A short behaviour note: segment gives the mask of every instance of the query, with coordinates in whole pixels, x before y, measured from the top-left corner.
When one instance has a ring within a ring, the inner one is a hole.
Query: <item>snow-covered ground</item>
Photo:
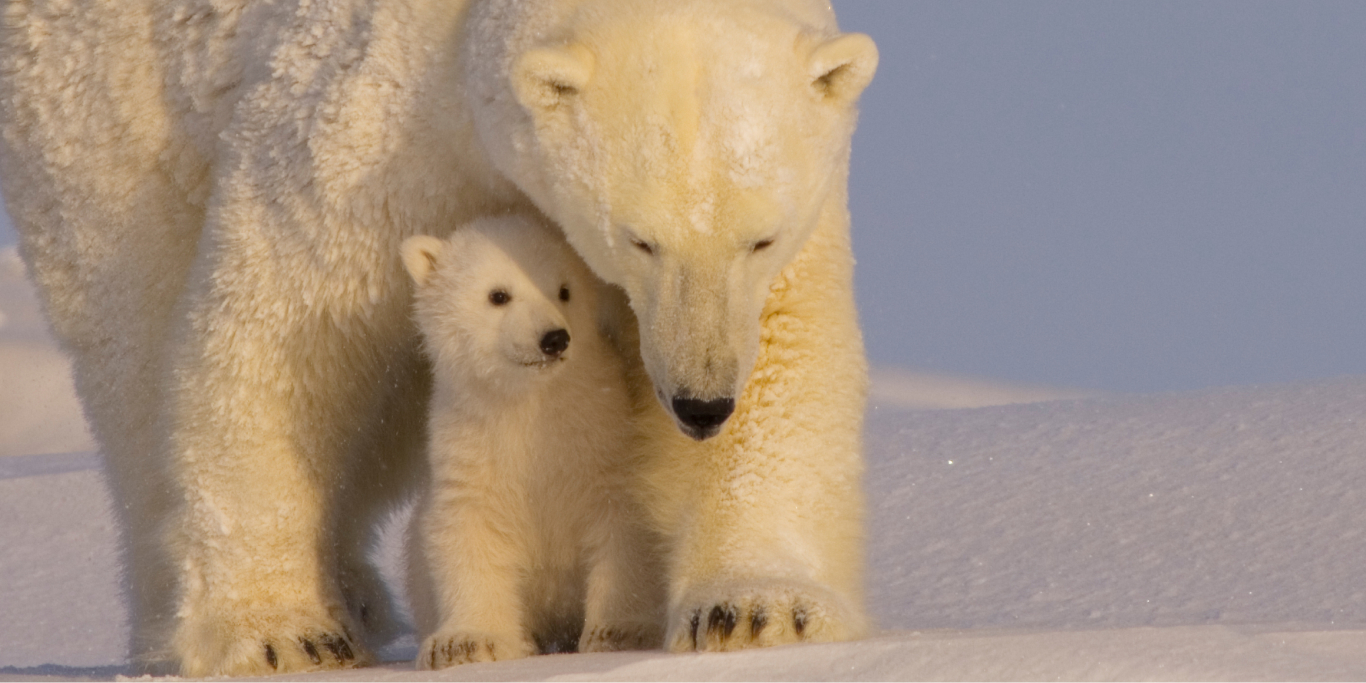
[[[1349,377],[1296,386],[1248,387],[1166,395],[1081,397],[1073,392],[878,369],[868,418],[869,604],[882,630],[865,641],[720,655],[673,656],[658,652],[553,656],[416,673],[403,661],[361,671],[292,677],[298,679],[464,680],[997,679],[1363,679],[1366,671],[1366,378]],[[0,678],[112,678],[122,673],[124,639],[110,503],[61,358],[45,334],[10,248],[0,256]],[[414,650],[410,638],[385,651],[389,658],[407,657]],[[397,544],[388,543],[386,565],[393,565]]]

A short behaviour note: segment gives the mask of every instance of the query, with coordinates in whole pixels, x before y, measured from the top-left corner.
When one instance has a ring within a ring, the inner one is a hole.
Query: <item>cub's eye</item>
[[[568,285],[562,285],[559,291],[559,299],[563,302],[570,302],[570,291]]]
[[[505,291],[500,289],[490,291],[489,300],[494,306],[503,306],[511,301],[511,295]]]
[[[649,255],[654,255],[654,248],[649,244],[641,240],[636,239],[632,239],[631,244],[636,248]]]
[[[757,252],[767,248],[773,244],[774,240],[770,238],[771,239],[767,239],[761,240],[753,244],[752,248],[752,252]]]

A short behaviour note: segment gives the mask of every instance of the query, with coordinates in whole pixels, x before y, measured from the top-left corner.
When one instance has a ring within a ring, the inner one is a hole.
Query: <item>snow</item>
[[[405,638],[381,653],[393,663],[365,670],[285,677],[291,680],[794,680],[977,679],[1337,680],[1366,678],[1366,582],[1356,580],[1366,562],[1366,377],[1344,377],[1302,385],[1232,388],[1149,396],[1084,396],[1078,392],[878,369],[868,418],[869,604],[882,631],[863,641],[726,654],[670,655],[660,652],[549,656],[429,672],[411,671],[412,638]],[[115,525],[65,365],[41,326],[32,294],[12,264],[12,249],[0,253],[0,556],[0,678],[111,678],[127,672],[121,655],[127,632],[119,598]],[[381,553],[391,576],[395,575],[398,533],[391,533]]]

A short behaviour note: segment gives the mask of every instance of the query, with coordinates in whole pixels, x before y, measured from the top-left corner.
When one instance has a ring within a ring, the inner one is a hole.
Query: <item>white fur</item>
[[[658,647],[663,639],[663,587],[648,519],[634,497],[633,474],[638,468],[632,443],[631,407],[621,355],[599,327],[600,284],[554,229],[519,217],[479,220],[444,241],[425,236],[412,237],[403,244],[404,261],[416,284],[417,320],[436,371],[428,437],[429,482],[423,489],[410,537],[410,592],[421,644],[418,668],[439,668],[467,662],[505,660],[545,650],[601,651]],[[570,344],[560,355],[547,354],[538,346],[548,333],[567,330]],[[495,291],[507,298],[501,305],[489,301]]]
[[[54,330],[74,357],[77,388],[106,458],[119,510],[137,660],[192,676],[265,673],[355,664],[389,634],[388,598],[366,556],[377,519],[413,488],[429,379],[407,311],[410,287],[397,254],[402,240],[510,210],[541,212],[555,222],[597,275],[627,292],[630,310],[622,308],[630,378],[652,517],[668,543],[669,648],[734,649],[794,640],[853,637],[861,631],[861,437],[865,368],[854,306],[845,185],[855,98],[875,69],[876,51],[864,36],[840,36],[823,0],[72,0],[8,0],[0,43],[3,190]],[[675,413],[678,398],[736,401],[725,425],[697,428]]]

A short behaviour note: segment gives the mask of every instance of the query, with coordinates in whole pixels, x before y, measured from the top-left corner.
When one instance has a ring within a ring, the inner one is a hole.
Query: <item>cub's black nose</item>
[[[676,397],[672,400],[673,412],[688,435],[698,441],[715,435],[734,410],[735,403],[733,398],[705,400]]]
[[[563,329],[555,329],[545,334],[539,344],[540,350],[546,355],[552,358],[557,357],[565,351],[569,344],[570,336],[567,330]]]

